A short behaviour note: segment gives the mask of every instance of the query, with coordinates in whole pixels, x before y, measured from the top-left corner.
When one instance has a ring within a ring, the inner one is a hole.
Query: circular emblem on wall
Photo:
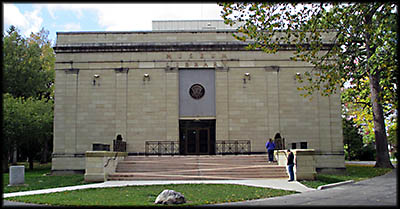
[[[204,96],[205,92],[205,90],[203,86],[199,84],[195,84],[191,86],[189,90],[189,94],[190,94],[192,98],[196,99],[200,99]]]

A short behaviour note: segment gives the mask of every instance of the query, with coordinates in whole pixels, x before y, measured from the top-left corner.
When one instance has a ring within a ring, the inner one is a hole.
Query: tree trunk
[[[9,154],[8,152],[7,153],[3,153],[2,168],[3,173],[7,173],[8,171]]]
[[[42,164],[47,163],[48,148],[48,144],[46,140],[44,143],[44,145],[41,155],[41,159],[40,163]]]
[[[375,72],[374,74],[370,73],[369,77],[370,81],[371,99],[373,114],[374,128],[376,148],[376,162],[375,167],[388,168],[393,168],[389,155],[387,138],[384,120],[383,108],[380,102],[380,98],[379,73]]]
[[[33,158],[34,157],[28,157],[29,165],[29,169],[32,170],[34,169]]]
[[[371,69],[368,63],[367,63],[365,71],[366,70],[369,76],[369,85],[371,93],[371,100],[372,110],[374,122],[375,142],[376,148],[376,160],[375,167],[382,168],[393,168],[392,162],[390,161],[385,125],[385,119],[383,113],[383,109],[380,96],[381,88],[379,85],[380,76],[378,70]],[[368,61],[371,57],[371,35],[366,29],[365,36],[365,46],[367,54],[367,59]],[[366,15],[365,20],[365,24],[372,27],[372,12],[371,15]]]
[[[12,158],[11,164],[13,165],[17,165],[17,146],[15,143],[12,150],[12,156],[11,160]]]
[[[388,149],[387,137],[386,132],[384,119],[383,108],[381,102],[380,94],[381,90],[379,83],[380,79],[379,71],[369,68],[371,67],[367,61],[366,70],[369,76],[369,81],[371,96],[371,103],[373,112],[374,130],[375,135],[376,155],[376,162],[375,167],[388,168],[394,168],[390,160]],[[371,35],[367,29],[365,34],[365,42],[366,46],[367,60],[368,60],[372,57],[371,49]],[[366,28],[372,27],[372,16],[374,11],[369,14],[365,16],[365,22]]]

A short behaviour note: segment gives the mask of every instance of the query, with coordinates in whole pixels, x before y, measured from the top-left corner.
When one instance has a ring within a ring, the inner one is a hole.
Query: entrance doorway
[[[215,154],[215,120],[201,120],[197,121],[193,120],[179,120],[180,130],[180,154],[187,155],[206,155]]]

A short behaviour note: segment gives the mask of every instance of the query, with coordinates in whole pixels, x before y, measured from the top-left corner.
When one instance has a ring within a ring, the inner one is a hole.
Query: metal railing
[[[215,153],[218,154],[251,154],[251,145],[250,140],[216,140]],[[177,155],[180,153],[179,146],[179,141],[145,141],[145,155]]]
[[[164,155],[162,154],[170,155],[179,154],[179,142],[177,141],[146,141],[145,144],[145,155]]]
[[[216,140],[216,154],[250,154],[251,152],[251,145],[250,140]]]

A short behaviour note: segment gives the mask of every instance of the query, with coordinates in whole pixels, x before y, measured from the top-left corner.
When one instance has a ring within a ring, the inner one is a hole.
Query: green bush
[[[358,157],[359,160],[362,161],[372,161],[376,160],[376,152],[375,145],[373,144],[365,144],[362,148],[360,153]]]
[[[345,118],[343,118],[343,133],[344,143],[345,159],[348,160],[360,160],[360,156],[362,152],[363,146],[363,139],[361,134],[359,133],[360,127],[357,126],[352,119],[348,120]]]

